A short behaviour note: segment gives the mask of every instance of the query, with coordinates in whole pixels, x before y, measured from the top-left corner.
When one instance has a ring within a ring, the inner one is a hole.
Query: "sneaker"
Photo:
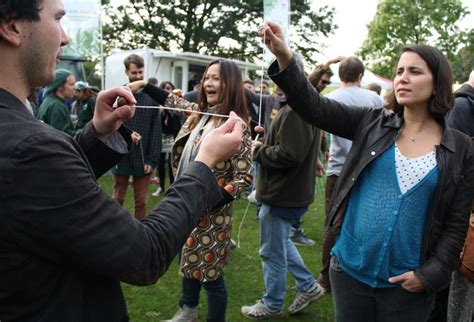
[[[290,236],[290,240],[296,245],[301,246],[311,246],[315,245],[315,241],[311,239],[310,239],[304,234],[302,230],[298,230],[300,231],[296,231]]]
[[[156,196],[155,197],[159,196],[162,191],[162,188],[160,187],[158,187],[156,191],[152,193],[152,196]]]
[[[160,322],[198,322],[197,307],[192,308],[185,305],[182,306],[176,313],[171,320],[163,320]]]
[[[258,300],[255,305],[249,306],[242,306],[241,310],[241,314],[246,317],[250,319],[257,320],[262,320],[271,318],[275,319],[276,318],[282,318],[283,316],[283,311],[281,310],[272,310],[266,306],[266,305],[262,300]]]
[[[311,302],[315,301],[321,297],[325,294],[324,290],[317,282],[314,287],[307,292],[300,292],[298,291],[295,298],[293,302],[288,308],[288,312],[289,314],[293,314],[297,313],[301,311],[308,306]]]

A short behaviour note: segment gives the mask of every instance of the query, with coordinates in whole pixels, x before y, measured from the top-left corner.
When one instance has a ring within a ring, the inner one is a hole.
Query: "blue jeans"
[[[225,317],[227,302],[227,294],[223,277],[220,277],[214,281],[201,283],[199,280],[187,278],[183,278],[182,283],[182,297],[179,303],[181,307],[184,304],[189,307],[194,308],[199,304],[199,296],[201,287],[204,287],[207,293],[208,303],[208,309],[207,322],[225,322],[226,318]]]
[[[422,293],[414,293],[407,291],[399,286],[387,288],[373,288],[353,278],[343,271],[336,257],[331,258],[329,273],[333,298],[336,322],[376,322],[380,321],[389,322],[412,322],[427,321],[431,311],[434,306],[434,293],[420,292]]]
[[[273,310],[281,310],[284,300],[287,284],[287,271],[296,279],[296,287],[298,291],[303,292],[307,291],[315,285],[316,281],[311,272],[306,268],[302,258],[294,244],[289,239],[292,221],[287,219],[283,219],[270,214],[270,206],[263,203],[259,214],[260,222],[260,248],[259,253],[262,260],[264,280],[266,291],[262,299],[268,307]]]

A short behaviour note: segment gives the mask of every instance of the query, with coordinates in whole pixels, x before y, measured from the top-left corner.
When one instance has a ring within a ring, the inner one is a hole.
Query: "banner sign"
[[[60,22],[69,38],[69,45],[63,48],[63,54],[66,55],[82,56],[87,57],[98,57],[101,51],[100,44],[100,0],[63,0],[66,14]]]
[[[284,34],[288,44],[290,43],[289,35],[290,17],[290,0],[264,0],[264,19],[265,21],[269,20],[273,22],[278,23],[283,29]],[[266,49],[264,58],[265,62],[269,64],[273,59],[273,55]]]

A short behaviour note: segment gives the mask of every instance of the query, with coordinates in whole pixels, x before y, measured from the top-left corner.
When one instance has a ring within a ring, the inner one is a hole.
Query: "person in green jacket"
[[[63,69],[58,69],[55,73],[55,79],[46,89],[47,96],[39,107],[36,115],[38,119],[58,130],[73,136],[75,135],[76,131],[71,119],[69,110],[65,102],[67,98],[72,98],[74,88],[75,78],[70,71]]]
[[[94,92],[87,82],[81,81],[77,81],[74,86],[73,96],[75,100],[73,104],[73,110],[77,116],[77,122],[74,129],[78,130],[82,129],[85,125],[88,122],[92,119],[94,112],[95,103],[97,94]]]

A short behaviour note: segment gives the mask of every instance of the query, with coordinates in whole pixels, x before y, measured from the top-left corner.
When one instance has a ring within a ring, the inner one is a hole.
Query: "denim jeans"
[[[336,257],[332,256],[331,260],[329,273],[331,282],[336,322],[378,322],[382,321],[387,322],[418,322],[427,321],[434,304],[434,294],[425,292],[417,293],[413,293],[406,290],[399,286],[388,288],[373,288],[354,279],[343,271]]]
[[[199,295],[202,286],[206,290],[208,301],[208,309],[207,322],[225,322],[226,318],[225,318],[227,302],[227,293],[223,277],[220,277],[214,281],[201,283],[199,280],[187,278],[183,278],[182,283],[182,297],[179,304],[180,304],[181,308],[183,304],[191,308],[196,307],[199,303]]]
[[[284,300],[287,284],[287,270],[295,278],[297,290],[303,292],[307,291],[313,287],[316,282],[311,272],[306,268],[302,258],[294,244],[289,239],[292,222],[293,221],[270,215],[270,206],[263,203],[259,214],[260,222],[260,248],[259,253],[262,260],[263,268],[263,274],[266,291],[262,299],[268,307],[273,310],[281,310]]]

